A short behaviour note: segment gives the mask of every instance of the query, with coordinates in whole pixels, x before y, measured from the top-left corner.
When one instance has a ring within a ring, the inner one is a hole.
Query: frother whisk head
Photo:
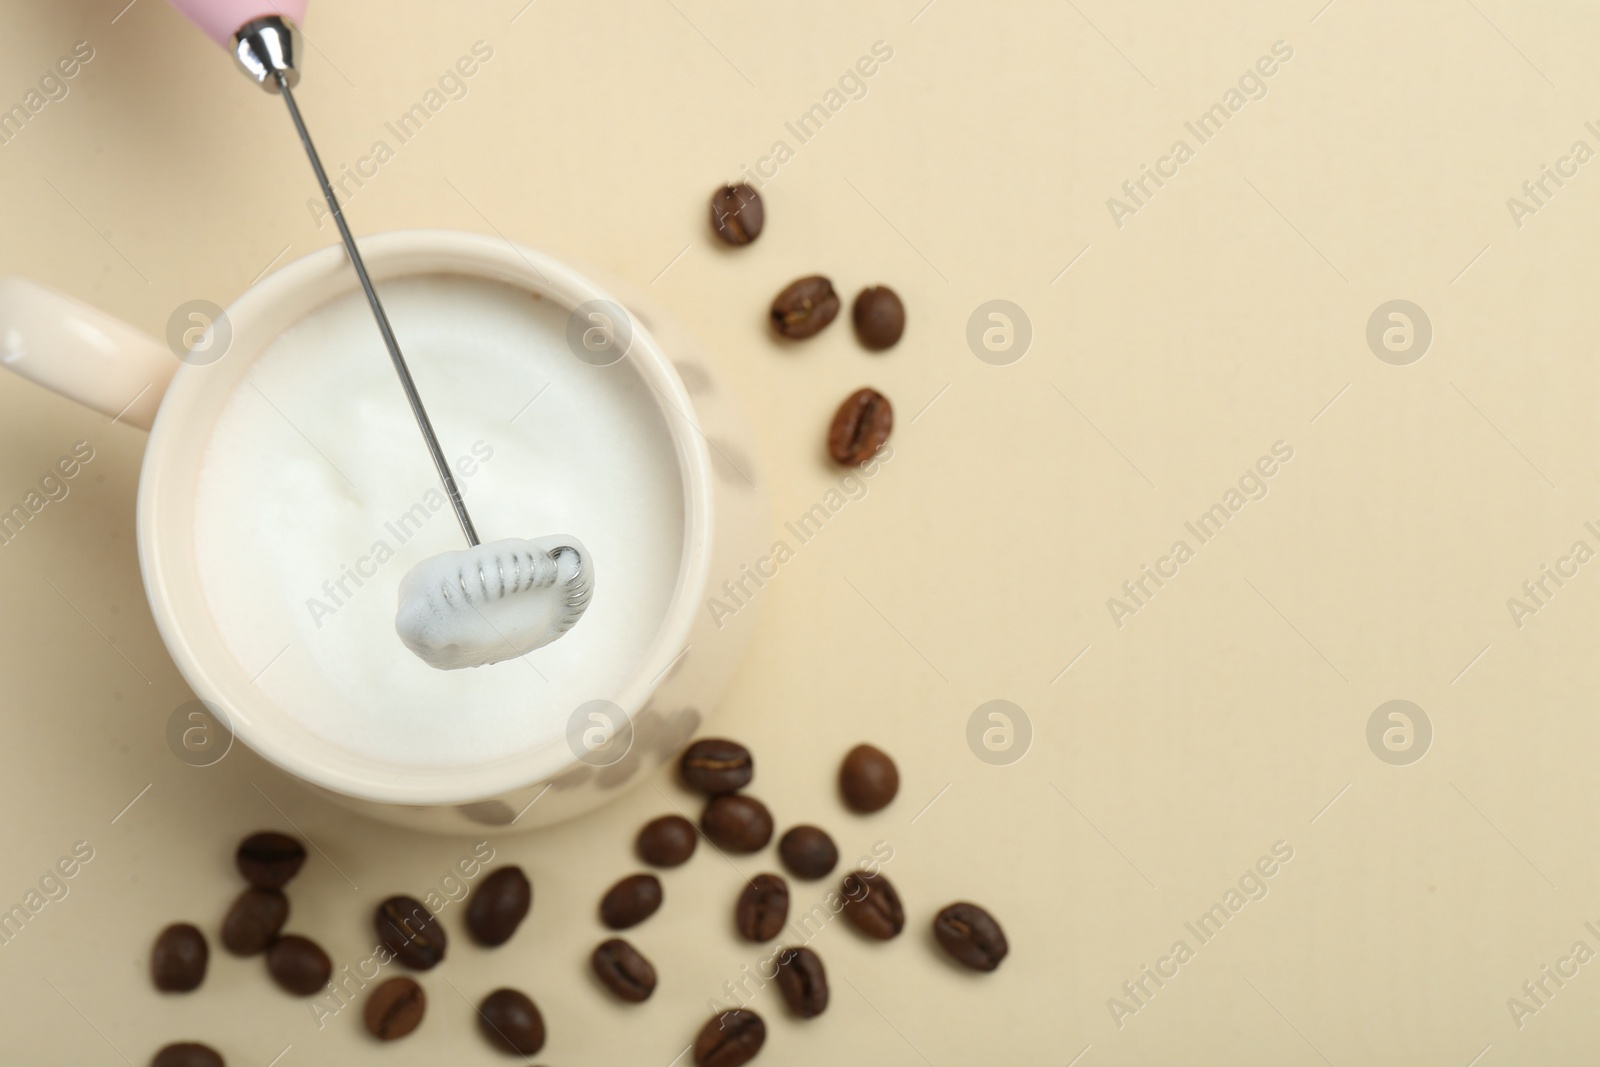
[[[559,638],[574,626],[587,608],[593,591],[594,575],[588,552],[574,537],[550,536],[532,539],[510,538],[431,556],[415,566],[400,584],[396,629],[405,646],[430,666],[446,670],[485,665],[524,655]]]

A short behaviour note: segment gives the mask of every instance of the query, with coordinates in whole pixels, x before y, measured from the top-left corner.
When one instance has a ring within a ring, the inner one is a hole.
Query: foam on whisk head
[[[400,583],[396,630],[405,646],[431,666],[446,670],[485,665],[516,657],[550,643],[573,627],[586,609],[593,591],[593,572],[589,554],[574,537],[552,536],[529,540],[510,538],[430,557],[415,565]]]

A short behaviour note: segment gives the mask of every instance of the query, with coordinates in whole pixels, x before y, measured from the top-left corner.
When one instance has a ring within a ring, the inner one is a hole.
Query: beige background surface
[[[820,433],[840,397],[870,382],[897,404],[896,459],[768,586],[755,649],[714,723],[758,752],[757,792],[784,822],[821,821],[852,857],[885,840],[913,927],[887,946],[830,926],[816,943],[833,976],[834,1005],[816,1022],[795,1023],[767,991],[768,1063],[1483,1064],[1591,1062],[1600,1042],[1600,963],[1587,963],[1518,1027],[1506,1002],[1600,927],[1594,654],[1600,563],[1587,564],[1518,629],[1505,603],[1600,520],[1594,439],[1600,162],[1588,163],[1518,229],[1505,202],[1600,120],[1599,14],[1586,4],[1492,1],[1163,4],[663,0],[440,4],[314,3],[302,101],[327,160],[352,162],[479,39],[495,57],[349,204],[357,233],[425,225],[501,233],[633,282],[695,330],[742,393],[759,428],[780,521],[809,508],[837,477],[820,458]],[[586,820],[491,844],[536,882],[533,918],[508,948],[486,954],[457,937],[422,1030],[397,1048],[372,1046],[351,1011],[323,1028],[248,962],[217,955],[199,994],[164,998],[145,979],[149,941],[165,922],[190,918],[212,931],[237,886],[228,855],[242,831],[292,822],[318,846],[294,890],[294,925],[352,964],[365,956],[373,901],[434,886],[472,841],[415,837],[343,815],[243,750],[202,771],[170,756],[161,728],[188,693],[153,631],[134,558],[133,503],[143,435],[0,376],[0,499],[9,507],[79,438],[98,453],[71,491],[1,552],[0,903],[10,906],[80,839],[96,857],[0,954],[0,1059],[9,1064],[142,1064],[164,1040],[214,1042],[233,1065],[499,1063],[473,1032],[468,1000],[502,983],[527,988],[550,1020],[544,1064],[669,1064],[727,981],[759,957],[727,929],[737,875],[709,852],[666,876],[667,910],[635,934],[665,979],[648,1005],[620,1008],[586,974],[597,893],[633,866],[629,839],[642,820],[692,800],[663,774]],[[183,300],[229,301],[269,267],[333,241],[304,205],[315,192],[285,116],[161,2],[10,3],[0,44],[0,102],[11,103],[80,39],[96,58],[0,155],[1,265],[103,306],[158,336]],[[879,39],[895,56],[766,187],[767,233],[737,255],[713,246],[703,219],[708,190],[759,157]],[[841,323],[801,349],[779,351],[761,328],[766,301],[794,275],[826,271],[843,292],[886,281],[906,297],[911,326],[890,355],[868,356]],[[1281,439],[1295,458],[1124,627],[1105,603]],[[1294,58],[1121,229],[1105,204],[1280,39]],[[1014,951],[994,976],[959,974],[928,946],[931,912],[957,897],[985,902],[1006,925]],[[830,788],[836,759],[863,738],[899,757],[902,797],[878,817],[848,816]],[[981,363],[963,337],[972,310],[996,297],[1025,308],[1035,339],[1019,363]],[[1399,297],[1425,308],[1435,339],[1411,366],[1381,363],[1364,340],[1373,309]],[[1424,760],[1394,767],[1368,750],[1368,717],[1396,697],[1423,707],[1435,733]],[[968,716],[991,698],[1019,704],[1034,733],[1025,759],[994,767],[967,747]],[[1294,856],[1209,944],[1185,930],[1280,840]],[[1196,954],[1119,1029],[1106,1003],[1181,938]],[[775,865],[770,852],[732,865],[745,875]]]

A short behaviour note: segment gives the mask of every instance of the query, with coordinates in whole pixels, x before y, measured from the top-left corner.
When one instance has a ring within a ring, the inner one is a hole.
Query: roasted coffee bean
[[[647,1000],[655,990],[657,979],[655,969],[632,945],[622,939],[610,939],[601,944],[592,952],[591,963],[595,974],[610,991],[625,1001],[637,1003]]]
[[[503,944],[513,935],[530,910],[532,898],[531,884],[519,866],[500,867],[487,875],[474,891],[466,912],[466,924],[471,935],[478,944],[491,947]]]
[[[221,941],[229,952],[238,956],[251,956],[265,951],[283,928],[289,913],[289,899],[280,891],[252,887],[242,891],[227,913],[221,926]]]
[[[157,989],[167,992],[188,992],[198,988],[206,975],[209,953],[205,937],[197,927],[187,923],[168,925],[157,937],[150,958],[151,977]]]
[[[776,296],[771,306],[770,315],[775,330],[783,337],[796,340],[812,337],[832,322],[840,308],[840,300],[827,277],[818,275],[800,278],[789,285]]]
[[[780,857],[786,868],[796,877],[807,880],[819,879],[831,873],[837,864],[838,854],[836,845],[826,832],[816,826],[802,825],[791,828],[780,838],[778,849]]]
[[[540,1012],[531,999],[519,991],[507,988],[501,988],[489,994],[482,1002],[478,1010],[480,1030],[492,1046],[509,1053],[530,1056],[540,1051],[545,1041],[545,1026]]]
[[[989,913],[977,905],[965,902],[957,902],[940,911],[934,920],[933,927],[936,938],[945,951],[958,962],[973,969],[986,972],[995,970],[1008,953],[1008,944],[1002,929]]]
[[[873,389],[864,387],[852,394],[841,403],[834,416],[828,434],[827,445],[830,456],[839,465],[858,466],[873,457],[889,438],[893,424],[892,406],[887,398]]]
[[[736,1009],[719,1013],[706,1022],[697,1036],[693,1045],[695,1067],[741,1067],[756,1057],[765,1041],[766,1031],[764,1022],[758,1014],[748,1010]]]
[[[280,987],[291,994],[309,996],[319,993],[325,988],[332,972],[332,965],[328,956],[319,945],[307,938],[296,935],[285,935],[277,939],[266,952],[266,964],[270,975]]]
[[[394,955],[401,965],[414,970],[429,970],[445,957],[447,941],[444,927],[422,903],[408,896],[398,895],[383,901],[374,912],[374,928],[379,939]]]
[[[426,1008],[426,995],[419,984],[408,977],[394,977],[382,983],[369,995],[363,1010],[363,1020],[367,1031],[380,1041],[392,1041],[409,1035],[421,1024]]]
[[[852,308],[852,319],[858,337],[864,346],[873,350],[885,350],[895,345],[901,338],[905,324],[905,309],[898,295],[888,287],[877,286],[864,289],[857,295]]]
[[[735,908],[735,924],[738,931],[745,939],[756,942],[765,942],[773,939],[781,932],[787,920],[790,902],[788,886],[782,877],[772,873],[763,873],[755,876],[742,891]]]
[[[302,844],[293,837],[273,831],[263,831],[251,835],[242,841],[236,850],[236,867],[251,885],[264,889],[281,889],[298,873],[306,858],[306,851]]]
[[[725,185],[713,193],[710,202],[710,219],[713,230],[723,241],[734,246],[747,245],[760,236],[764,222],[764,205],[759,193],[748,184]]]
[[[844,899],[843,913],[861,933],[873,939],[888,940],[898,935],[904,928],[904,911],[897,893],[884,875],[857,870],[844,878],[840,891]]]
[[[190,1042],[182,1042],[167,1045],[158,1051],[151,1061],[150,1067],[225,1067],[225,1061],[221,1055],[206,1045]]]
[[[759,800],[742,794],[731,794],[713,798],[702,812],[701,827],[713,843],[726,851],[744,853],[759,851],[767,845],[773,833],[773,820],[768,810]]]
[[[676,867],[687,861],[692,855],[697,844],[698,835],[692,823],[679,815],[666,815],[651,821],[642,828],[636,842],[636,851],[641,860],[656,867]]]
[[[898,771],[892,759],[882,751],[870,745],[862,744],[852,749],[842,762],[839,779],[840,788],[847,805],[859,813],[871,813],[880,810],[889,804],[897,794],[899,783]]]
[[[624,878],[611,887],[603,897],[600,906],[600,914],[605,926],[615,930],[622,930],[636,925],[651,916],[661,905],[663,898],[661,882],[652,874],[636,874]]]
[[[792,1012],[802,1018],[813,1018],[825,1010],[830,999],[825,969],[816,953],[804,946],[785,950],[780,956],[776,980],[783,998]]]
[[[680,762],[683,781],[692,789],[710,796],[734,792],[747,786],[753,778],[753,758],[748,749],[734,741],[716,738],[707,738],[695,742],[686,749]]]

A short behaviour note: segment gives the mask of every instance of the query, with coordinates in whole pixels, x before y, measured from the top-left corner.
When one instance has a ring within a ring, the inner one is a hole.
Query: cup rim
[[[222,711],[233,734],[264,758],[297,777],[340,794],[387,804],[434,806],[478,802],[547,780],[584,762],[561,740],[490,762],[457,766],[423,767],[396,765],[364,756],[315,735],[259,691],[230,652],[209,656],[196,643],[221,643],[207,604],[180,602],[175,581],[186,561],[163,527],[191,518],[171,500],[174,479],[163,476],[182,450],[208,441],[214,420],[190,418],[218,387],[205,381],[216,365],[183,365],[159,405],[145,452],[137,497],[138,552],[150,608],[167,649],[196,696]],[[632,723],[670,668],[682,657],[711,562],[713,472],[709,448],[694,421],[692,401],[670,358],[637,314],[630,313],[632,340],[626,358],[649,386],[674,445],[684,497],[683,552],[674,589],[652,642],[614,699]],[[525,288],[570,310],[591,299],[623,303],[564,262],[508,240],[459,231],[425,229],[383,232],[358,239],[373,279],[444,273],[468,274]],[[283,329],[264,326],[284,304],[302,301],[310,290],[318,297],[300,316],[359,287],[341,245],[329,245],[288,263],[241,294],[225,311],[233,331],[231,352],[246,341],[248,367]]]

